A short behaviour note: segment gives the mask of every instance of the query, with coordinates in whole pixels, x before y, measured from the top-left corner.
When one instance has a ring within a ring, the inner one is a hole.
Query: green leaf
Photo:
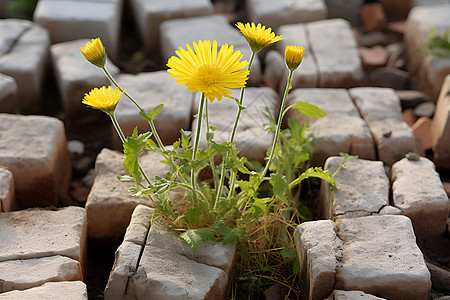
[[[180,130],[181,136],[181,147],[184,149],[188,149],[192,135],[193,133],[190,131],[186,131],[182,129]]]
[[[301,174],[297,180],[300,182],[307,178],[314,177],[322,179],[326,181],[330,184],[335,188],[337,189],[337,186],[335,181],[332,175],[328,170],[324,171],[321,167],[312,167],[307,170]]]
[[[128,175],[125,175],[121,176],[117,176],[117,179],[122,182],[134,182],[134,178],[132,176]]]
[[[260,214],[262,213],[267,215],[269,210],[266,203],[272,199],[269,198],[255,198],[254,202],[250,204],[253,212],[253,215],[256,219],[259,218]]]
[[[208,240],[216,241],[215,235],[208,230],[210,229],[188,229],[188,230],[180,235],[180,238],[184,240],[191,248],[194,254],[198,251],[198,248],[201,242],[204,242]]]
[[[139,113],[142,118],[150,122],[152,122],[157,115],[161,112],[164,107],[164,104],[160,104],[158,105],[152,109],[150,113],[146,113],[145,111],[141,110]]]
[[[141,173],[139,169],[139,164],[138,159],[140,154],[147,145],[147,141],[151,133],[149,132],[142,134],[138,135],[137,128],[135,126],[132,136],[127,137],[123,144],[123,149],[125,157],[123,161],[123,165],[126,170],[131,173],[137,185],[139,185],[142,181],[142,177]]]
[[[273,194],[278,197],[287,205],[289,205],[286,196],[289,192],[289,184],[281,174],[276,173],[276,174],[272,173],[270,176],[270,183],[272,184],[273,188]]]
[[[200,220],[200,217],[202,213],[202,209],[200,207],[196,207],[191,209],[185,213],[184,218],[186,222],[186,223],[191,225],[194,224],[198,224]]]
[[[289,107],[294,108],[298,110],[299,112],[308,117],[316,118],[320,118],[326,116],[326,112],[314,105],[307,102],[299,102]]]
[[[238,227],[240,228],[235,228],[233,229],[224,237],[223,242],[224,245],[228,244],[234,241],[238,241],[242,239],[245,236],[246,232],[246,228],[244,227]]]
[[[281,253],[285,258],[294,259],[298,257],[297,252],[296,250],[291,248],[292,249],[284,248],[281,251]]]
[[[312,218],[312,214],[308,207],[303,205],[298,210],[300,215],[302,219],[307,220],[313,219]]]

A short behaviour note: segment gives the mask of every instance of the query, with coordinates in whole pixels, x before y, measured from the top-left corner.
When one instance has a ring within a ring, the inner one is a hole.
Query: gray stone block
[[[329,300],[383,300],[386,298],[382,298],[378,297],[365,293],[361,291],[350,291],[338,290],[334,290],[332,294],[326,299]]]
[[[15,198],[15,192],[14,179],[13,175],[11,171],[5,168],[0,167],[0,212],[7,212],[15,210],[17,206]]]
[[[83,300],[88,300],[87,289],[85,282],[79,281],[66,281],[64,282],[49,282],[42,285],[43,286],[36,287],[22,291],[12,291],[0,294],[0,300],[11,300],[34,299],[60,299]]]
[[[18,87],[16,82],[14,78],[6,75],[0,74],[0,113],[20,113],[20,105],[19,100]]]
[[[441,93],[438,100],[435,114],[432,120],[431,129],[432,144],[432,148],[434,153],[434,161],[436,165],[441,168],[450,169],[450,94],[450,75],[447,75],[441,90]]]

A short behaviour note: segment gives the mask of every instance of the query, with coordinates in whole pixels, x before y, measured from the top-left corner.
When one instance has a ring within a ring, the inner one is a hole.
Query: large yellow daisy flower
[[[242,55],[239,50],[233,53],[234,46],[223,45],[217,54],[217,42],[214,40],[211,46],[211,41],[205,40],[197,43],[193,42],[193,49],[187,44],[187,51],[180,47],[176,52],[176,56],[170,57],[167,64],[170,77],[176,78],[181,85],[187,87],[188,91],[201,92],[212,102],[216,98],[220,101],[223,97],[229,97],[232,92],[228,89],[244,87],[248,78],[249,70],[244,70],[247,66],[247,61],[241,61]]]
[[[86,43],[84,47],[80,48],[80,50],[84,57],[90,62],[96,66],[102,69],[105,65],[106,59],[106,53],[100,38],[95,38],[97,39],[92,39],[92,42],[90,42]]]
[[[251,24],[249,23],[244,24],[239,21],[236,25],[247,40],[250,47],[253,52],[256,53],[262,49],[270,45],[283,39],[282,35],[278,36],[275,36],[275,33],[271,31],[271,28],[266,28],[259,23],[256,25],[252,22]]]
[[[99,109],[109,114],[113,113],[123,93],[117,88],[113,89],[110,85],[107,89],[104,85],[100,89],[96,88],[92,89],[88,94],[86,93],[82,103],[87,105],[95,109]]]
[[[288,45],[285,49],[285,62],[289,70],[292,71],[296,70],[299,66],[302,61],[304,53],[304,48],[300,46],[296,46]]]

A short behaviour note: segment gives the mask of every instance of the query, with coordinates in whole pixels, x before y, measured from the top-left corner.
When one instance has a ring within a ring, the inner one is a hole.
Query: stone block
[[[342,254],[343,243],[336,235],[337,229],[333,221],[328,220],[315,221],[305,222],[296,227],[295,234],[295,243],[299,259],[300,269],[300,280],[302,291],[302,299],[307,299],[312,300],[325,298],[333,291],[335,282],[336,273]]]
[[[383,300],[386,298],[382,298],[378,297],[365,293],[361,291],[350,291],[338,290],[334,290],[331,294],[327,299],[328,300]]]
[[[319,207],[321,215],[327,219],[353,218],[378,214],[384,207],[389,205],[389,180],[385,173],[382,162],[378,161],[371,161],[353,158],[348,160],[341,169],[338,174],[334,176],[338,189],[331,190],[328,183],[323,182],[321,186]],[[339,167],[344,161],[344,157],[329,157],[326,162],[324,168],[333,175]]]
[[[103,238],[108,239],[122,239],[131,217],[133,211],[138,204],[143,204],[149,206],[153,205],[150,199],[132,196],[128,189],[134,187],[134,183],[126,183],[118,181],[117,176],[125,175],[126,171],[123,166],[123,155],[119,152],[107,149],[103,149],[97,157],[95,165],[95,179],[86,203],[86,209],[88,221],[88,231],[89,237],[99,239]],[[161,158],[157,153],[148,153],[142,155],[140,162],[147,175],[151,180],[156,176],[163,177],[170,169],[168,166],[160,162]]]
[[[180,136],[180,129],[189,130],[192,116],[191,110],[194,96],[192,92],[188,92],[186,88],[177,83],[175,79],[169,77],[170,74],[165,71],[158,71],[150,73],[141,73],[137,75],[121,74],[116,79],[119,84],[148,112],[153,108],[160,104],[164,104],[164,108],[154,121],[160,137],[164,144],[171,144],[177,140]],[[116,110],[116,116],[119,123],[125,136],[130,136],[137,125],[140,133],[151,130],[148,122],[139,116],[139,111],[133,103],[124,96],[119,103]],[[114,128],[112,126],[113,136],[114,149],[122,149],[122,144]]]
[[[118,59],[120,30],[123,1],[121,0],[97,1],[75,0],[60,0],[56,1],[50,0],[42,0],[37,2],[33,17],[33,21],[41,25],[48,30],[52,44],[70,41],[80,39],[90,39],[100,37],[107,51],[109,57],[115,61]]]
[[[16,81],[18,88],[20,108],[22,112],[34,112],[40,109],[44,78],[48,62],[48,49],[50,44],[48,32],[40,26],[29,21],[23,20],[10,20],[0,20],[0,27],[6,26],[5,31],[8,30],[9,34],[3,35],[0,39],[1,43],[5,42],[5,46],[2,47],[3,54],[0,54],[0,73],[13,77]]]
[[[180,0],[168,2],[164,0],[132,0],[130,2],[144,48],[145,51],[149,54],[156,54],[159,50],[159,25],[166,20],[182,18],[187,18],[213,14],[214,12],[214,7],[210,0],[194,0],[188,1]]]
[[[442,183],[433,163],[426,158],[421,157],[418,161],[409,160],[405,158],[394,164],[392,168],[392,179],[393,205],[400,209],[403,213],[411,219],[417,238],[421,239],[444,234],[446,229],[446,221],[449,214],[450,203]]]
[[[363,27],[366,32],[383,31],[385,30],[387,23],[386,16],[383,5],[380,3],[374,2],[376,3],[364,3],[361,7],[361,22]]]
[[[220,15],[213,15],[209,16],[205,16],[189,18],[169,20],[162,22],[159,29],[160,33],[161,55],[164,65],[165,65],[170,57],[175,55],[175,51],[182,47],[186,50],[186,44],[192,45],[193,41],[197,42],[200,40],[216,40],[219,48],[223,44],[234,45],[234,51],[239,50],[243,56],[241,60],[249,60],[251,56],[251,51],[246,40],[236,27],[231,26],[226,18]],[[248,81],[248,85],[253,86],[259,86],[262,80],[261,69],[261,65],[258,57],[255,57],[251,69],[251,73]]]
[[[351,23],[353,27],[357,27],[360,23],[360,9],[365,0],[324,0],[327,6],[328,16],[329,19],[336,18],[341,18],[345,19]]]
[[[327,6],[323,0],[318,1],[312,0],[288,1],[279,0],[275,1],[267,0],[249,0],[247,3],[247,11],[250,19],[256,23],[261,23],[273,29],[275,29],[282,25],[300,23],[306,23],[321,20],[327,18]]]
[[[288,72],[285,63],[284,58],[282,54],[275,50],[270,50],[266,53],[265,60],[264,83],[279,93],[280,95],[283,94],[286,83]]]
[[[418,140],[420,140],[421,145],[424,150],[428,150],[432,148],[431,133],[431,119],[428,117],[420,117],[411,127],[415,136]]]
[[[146,242],[151,220],[151,216],[154,212],[154,209],[145,205],[139,204],[135,208],[131,216],[130,222],[126,230],[123,240],[126,242],[131,242],[143,246]]]
[[[5,168],[0,168],[0,212],[7,212],[15,210],[17,206],[15,198],[15,192],[14,179],[13,175],[11,171]]]
[[[412,73],[412,79],[420,89],[430,96],[431,101],[436,102],[438,98],[440,90],[446,75],[450,73],[450,58],[443,57],[424,51],[426,42],[430,32],[435,27],[437,37],[450,30],[450,18],[447,17],[450,13],[450,5],[447,0],[446,4],[438,5],[430,5],[414,7],[410,12],[407,19],[404,40],[405,38],[405,46],[408,54],[409,68]],[[419,56],[418,53],[424,53]]]
[[[110,82],[101,69],[88,62],[81,53],[79,49],[92,40],[82,40],[59,43],[51,46],[50,48],[53,68],[61,97],[65,114],[70,118],[79,117],[86,114],[101,114],[101,112],[94,110],[81,103],[85,94],[95,87],[100,87],[104,85],[109,86]],[[119,73],[119,69],[108,60],[105,66],[113,77]]]
[[[381,216],[371,216],[356,218],[340,218],[337,223],[339,237],[343,242],[343,254],[337,271],[335,289],[344,290],[357,290],[388,299],[429,299],[431,287],[431,277],[424,260],[423,255],[417,245],[411,222],[408,217],[396,215],[385,215]]]
[[[351,29],[350,23],[342,19],[330,19],[306,24],[307,33],[309,38],[311,51],[313,52],[319,73],[319,80],[318,87],[351,87],[361,85],[364,76],[361,61],[359,55],[356,41]]]
[[[18,87],[16,82],[14,78],[6,75],[0,74],[0,113],[20,113],[20,105],[19,100]]]
[[[12,291],[0,294],[0,300],[10,300],[33,299],[60,299],[83,300],[88,300],[87,289],[85,282],[79,281],[65,281],[63,282],[49,282],[42,285],[43,286],[36,287],[21,291]]]
[[[57,255],[55,256],[45,257],[33,259],[28,259],[12,260],[0,262],[0,280],[2,281],[2,285],[0,289],[0,293],[15,290],[23,290],[39,286],[47,282],[76,281],[82,281],[83,277],[80,263],[73,259],[63,256]]]
[[[386,119],[402,120],[402,111],[399,98],[392,89],[386,88],[351,88],[349,92],[364,119],[370,124],[370,122]]]
[[[437,167],[448,169],[450,169],[450,75],[447,75],[443,85],[442,86],[441,93],[438,100],[435,114],[432,120],[431,129],[432,144],[432,148],[434,153],[434,161]]]
[[[10,170],[14,174],[15,194],[17,203],[19,208],[34,207],[58,206],[60,197],[66,196],[71,176],[71,167],[66,147],[66,139],[64,125],[61,121],[53,117],[37,116],[25,116],[5,114],[0,114],[0,131],[2,135],[0,142],[0,160],[2,165]]]

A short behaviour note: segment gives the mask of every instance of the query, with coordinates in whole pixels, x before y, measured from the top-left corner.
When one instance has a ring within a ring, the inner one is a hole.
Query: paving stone
[[[64,281],[79,281],[83,280],[83,277],[80,263],[73,259],[63,256],[57,255],[53,256],[34,259],[28,259],[12,260],[0,262],[0,280],[2,281],[2,285],[0,289],[0,293],[15,290],[23,290],[39,286],[47,282]]]
[[[127,242],[131,242],[139,245],[144,246],[147,238],[148,231],[150,226],[151,216],[154,212],[154,209],[149,207],[145,205],[138,204],[132,213],[130,222],[126,230],[123,241]]]
[[[67,195],[71,174],[71,168],[66,146],[66,139],[64,125],[61,121],[53,117],[37,116],[26,116],[6,114],[0,114],[0,130],[2,137],[0,141],[0,159],[1,165],[9,169],[14,174],[15,196],[19,208],[33,207],[58,206],[59,198]]]
[[[343,242],[336,236],[336,225],[330,220],[315,221],[305,222],[296,227],[295,233],[295,243],[299,259],[300,269],[300,282],[302,290],[302,299],[308,299],[312,300],[325,298],[333,291],[335,282],[336,270],[342,255]]]
[[[370,48],[364,47],[359,47],[359,52],[362,62],[363,67],[365,70],[369,70],[379,68],[385,66],[388,61],[389,57],[389,53],[388,52],[384,47],[378,45]]]
[[[0,38],[1,36],[0,56],[9,52],[12,48],[17,40],[25,31],[29,29],[32,23],[28,21],[16,19],[4,19],[0,21],[1,26],[0,27],[0,33],[1,31]]]
[[[384,46],[388,44],[388,37],[385,33],[377,31],[374,32],[364,33],[362,33],[358,32],[358,36],[357,40],[359,45],[365,47],[373,47],[379,45],[380,45]]]
[[[0,55],[0,73],[13,77],[16,81],[18,88],[20,108],[22,112],[34,112],[40,109],[43,87],[43,83],[48,61],[48,48],[50,43],[48,33],[44,28],[25,20],[0,20],[0,28],[6,23],[6,28],[10,33],[5,35],[5,38],[0,38],[1,43],[5,43],[3,55]]]
[[[282,25],[300,23],[306,23],[321,20],[327,18],[327,8],[325,2],[322,0],[317,1],[313,0],[287,1],[279,0],[275,1],[267,0],[250,0],[246,2],[247,7],[247,11],[250,19],[256,23],[261,23],[274,29]]]
[[[306,24],[311,50],[314,54],[315,60],[320,74],[318,87],[349,87],[359,85],[363,79],[363,74],[361,62],[358,52],[357,45],[349,22],[342,19],[330,19]]]
[[[200,40],[216,40],[219,48],[223,44],[234,45],[234,51],[239,50],[243,55],[242,60],[249,60],[251,56],[251,51],[246,40],[238,30],[229,24],[228,20],[224,16],[218,15],[213,15],[209,16],[205,16],[189,18],[169,20],[162,22],[160,26],[160,30],[161,56],[165,64],[171,56],[175,55],[175,51],[182,47],[186,50],[186,44],[192,45],[193,41],[197,42]],[[251,69],[251,73],[248,82],[248,86],[259,86],[262,80],[261,69],[261,65],[258,57],[255,57]]]
[[[439,36],[450,30],[450,18],[447,17],[450,13],[450,4],[447,0],[446,4],[421,6],[415,7],[411,10],[406,23],[406,29],[404,38],[409,62],[409,67],[413,80],[422,91],[429,95],[432,102],[436,102],[438,98],[440,90],[446,75],[450,73],[450,58],[441,57],[424,52],[424,47],[430,31],[436,27],[436,35]],[[418,53],[424,53],[419,56]]]
[[[450,291],[450,271],[449,271],[434,264],[426,262],[427,266],[431,274],[432,279],[432,283],[433,289],[448,294]]]
[[[389,180],[385,173],[382,162],[378,161],[371,161],[353,158],[348,160],[338,174],[334,176],[338,189],[331,190],[328,183],[323,182],[321,186],[319,207],[321,215],[327,219],[353,218],[378,214],[380,210],[389,204]],[[333,175],[339,167],[344,161],[344,157],[329,157],[326,162],[324,168]]]
[[[263,161],[268,148],[273,144],[273,135],[264,130],[264,126],[268,121],[267,117],[263,115],[267,106],[272,115],[276,117],[279,109],[280,102],[279,95],[274,92],[271,88],[265,87],[259,88],[246,88],[245,91],[243,104],[246,108],[241,115],[234,141],[234,143],[239,151],[241,156],[245,156],[250,161]],[[218,127],[214,132],[214,140],[216,143],[229,142],[237,111],[237,104],[231,99],[224,98],[220,101],[215,100],[213,103],[208,103],[209,122]],[[206,148],[206,140],[205,136],[206,128],[206,122],[202,122],[199,147]],[[197,118],[192,121],[192,130],[195,134],[197,125]],[[197,112],[200,94],[197,94],[196,98],[194,111]],[[234,90],[231,96],[237,98],[240,96],[240,90]]]
[[[11,171],[5,168],[0,167],[0,212],[7,212],[15,210],[17,206],[15,198],[15,194],[14,179],[13,175]]]
[[[35,299],[60,299],[83,300],[88,300],[87,289],[85,282],[79,281],[66,281],[64,282],[49,282],[42,285],[43,286],[36,287],[22,291],[12,291],[0,294],[0,300],[12,300]]]
[[[378,151],[378,158],[387,165],[391,165],[395,162],[404,157],[407,152],[416,152],[415,140],[414,135],[411,129],[406,123],[402,121],[402,116],[400,102],[393,90],[385,88],[354,88],[349,90],[350,94],[366,122],[374,138]]]
[[[298,118],[310,126],[314,137],[314,146],[315,150],[312,156],[311,165],[322,166],[327,158],[334,155],[338,155],[341,152],[357,155],[361,158],[373,160],[376,160],[375,146],[370,132],[366,124],[360,117],[356,107],[345,89],[296,89],[288,95],[287,105],[291,105],[300,101],[306,101],[324,110],[328,115],[319,119],[307,118],[300,114],[297,110],[293,109],[289,111],[288,116]]]
[[[159,33],[158,29],[160,24],[164,21],[172,19],[196,17],[199,16],[213,14],[214,10],[213,4],[208,0],[201,0],[187,1],[181,0],[168,2],[164,0],[134,0],[130,2],[144,48],[147,53],[154,54],[159,51]]]
[[[429,99],[427,95],[420,91],[416,90],[396,90],[395,92],[398,97],[399,97],[401,104],[402,109],[414,108],[419,104],[424,102],[429,101]]]
[[[438,101],[435,114],[432,120],[431,128],[432,142],[432,147],[434,154],[434,161],[437,167],[443,168],[450,169],[450,75],[447,75],[444,83],[442,87],[441,93]]]
[[[134,187],[134,183],[126,183],[118,181],[117,176],[125,175],[126,171],[123,166],[123,154],[104,148],[97,157],[95,165],[95,179],[86,203],[86,209],[88,221],[88,233],[90,238],[101,239],[122,239],[126,229],[130,221],[133,210],[139,204],[143,204],[149,206],[153,206],[149,198],[133,197],[127,189]],[[161,157],[155,153],[148,153],[141,156],[140,161],[142,167],[151,180],[156,176],[163,177],[170,169],[167,165],[160,163]]]
[[[416,236],[420,239],[434,236],[443,235],[446,229],[446,221],[449,214],[450,203],[442,183],[433,163],[426,158],[421,157],[419,160],[415,161],[405,158],[394,164],[392,168],[392,175],[393,183],[392,187],[393,193],[393,205],[400,209],[407,216],[412,220]]]
[[[448,0],[412,0],[412,3],[413,7],[418,6],[429,6],[433,5],[448,4]]]
[[[328,16],[329,19],[334,18],[342,18],[347,20],[355,27],[360,24],[360,8],[364,1],[365,0],[324,0],[327,6]]]
[[[276,91],[281,95],[283,94],[287,79],[288,71],[286,67],[283,55],[279,52],[275,50],[269,50],[265,56],[265,62],[264,83]],[[284,86],[282,85],[284,81]]]
[[[380,210],[379,215],[404,215],[402,211],[394,206],[388,205],[386,206],[385,206]]]
[[[52,44],[70,41],[80,39],[90,39],[100,37],[107,51],[109,57],[115,61],[118,59],[119,49],[119,41],[123,0],[117,0],[97,1],[77,0],[39,0],[36,6],[33,17],[33,21],[40,24],[48,30]]]
[[[186,88],[177,83],[175,79],[169,77],[170,74],[165,71],[158,71],[150,73],[141,73],[136,75],[122,74],[116,77],[117,82],[148,112],[153,108],[160,104],[164,104],[164,108],[160,114],[155,118],[154,122],[160,136],[164,144],[171,144],[177,140],[180,136],[180,129],[189,130],[192,116],[191,109],[194,96],[192,92],[188,92]],[[151,130],[148,122],[139,116],[139,111],[134,104],[123,96],[116,109],[116,117],[125,135],[130,136],[137,125],[140,133]],[[122,149],[122,144],[112,125],[114,149]]]
[[[13,77],[7,76],[0,73],[0,113],[20,113],[20,107],[18,89],[17,83]],[[1,27],[1,22],[0,25]]]
[[[421,144],[421,146],[424,150],[428,150],[432,148],[431,129],[431,119],[427,117],[420,117],[411,127],[416,138],[420,140]]]
[[[431,287],[430,274],[425,264],[423,255],[417,245],[411,222],[408,217],[395,215],[384,215],[380,216],[371,216],[356,218],[344,218],[337,220],[338,236],[343,242],[343,254],[337,271],[335,289],[350,290],[357,290],[388,299],[429,299]]]
[[[369,77],[369,82],[368,86],[375,86],[380,87],[391,88],[397,90],[402,90],[407,89],[409,85],[410,73],[406,71],[396,68],[390,67],[383,67],[370,72]]]
[[[361,23],[363,27],[366,32],[381,31],[385,29],[387,24],[385,12],[382,4],[377,2],[371,3],[364,3],[361,7],[361,12],[360,10],[361,18]]]
[[[427,117],[432,118],[435,112],[436,106],[433,102],[425,102],[418,104],[414,110],[415,115],[418,117]]]
[[[385,299],[368,294],[361,291],[350,291],[338,290],[334,290],[331,295],[326,299],[329,300],[365,300],[363,299],[372,300],[378,300]]]
[[[63,107],[66,114],[69,118],[73,118],[88,114],[96,114],[100,116],[101,112],[92,109],[81,103],[85,93],[89,93],[92,88],[111,84],[101,69],[88,62],[80,52],[80,48],[85,46],[84,45],[92,40],[83,39],[55,44],[50,47],[53,67],[60,94],[62,99]],[[108,60],[105,66],[113,77],[119,73],[119,69]]]

